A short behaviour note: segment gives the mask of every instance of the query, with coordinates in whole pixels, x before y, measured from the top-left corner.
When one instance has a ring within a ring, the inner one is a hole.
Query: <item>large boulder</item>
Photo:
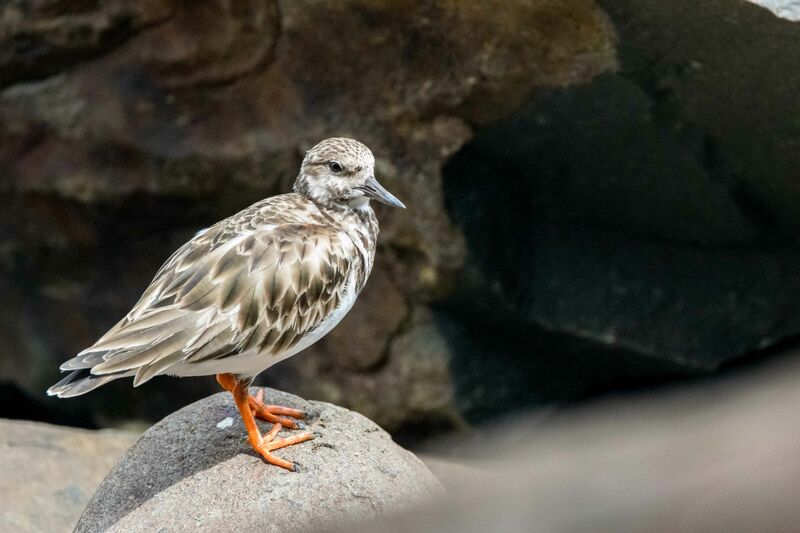
[[[0,531],[14,531],[64,533],[71,532],[95,489],[109,470],[135,439],[135,433],[109,430],[90,431],[25,421],[0,419],[0,527]]]
[[[444,171],[446,201],[467,242],[468,257],[462,277],[444,307],[447,318],[466,325],[450,366],[461,403],[477,417],[525,402],[539,404],[669,377],[715,372],[734,361],[793,338],[800,332],[800,293],[798,231],[800,227],[799,137],[800,95],[800,24],[780,19],[761,7],[740,1],[599,0],[617,30],[619,71],[603,73],[584,85],[536,91],[510,116],[484,128],[450,160]]]
[[[77,526],[77,532],[112,531],[264,531],[277,532],[317,529],[324,526],[383,515],[440,495],[444,491],[434,476],[414,455],[398,446],[385,431],[361,415],[327,403],[305,401],[298,397],[266,388],[265,402],[305,409],[311,415],[306,422],[310,431],[319,433],[314,440],[286,448],[274,453],[300,465],[300,473],[292,472],[267,464],[252,450],[245,437],[246,432],[229,393],[220,393],[193,404],[169,416],[148,430],[111,471],[98,488]]]
[[[524,532],[716,532],[739,533],[766,532],[794,533],[800,529],[800,440],[800,417],[796,416],[800,398],[800,354],[796,350],[779,360],[728,379],[652,394],[619,396],[546,416],[535,412],[476,434],[470,442],[443,442],[438,450],[450,459],[434,466],[451,480],[446,500],[384,519],[336,530],[345,533],[403,533],[419,531],[445,533]]]

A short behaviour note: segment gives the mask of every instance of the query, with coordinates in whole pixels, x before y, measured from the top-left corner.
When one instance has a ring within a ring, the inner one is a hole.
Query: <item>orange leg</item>
[[[304,423],[292,419],[301,419],[305,417],[305,413],[301,410],[297,409],[274,405],[266,405],[263,401],[264,394],[263,389],[259,389],[255,396],[248,396],[248,402],[253,415],[274,424],[280,424],[289,429],[305,429]],[[217,380],[222,387],[232,393],[236,385],[236,380],[232,374],[217,374]]]
[[[217,379],[222,387],[232,393],[234,399],[248,433],[248,439],[252,447],[269,463],[293,471],[297,471],[297,465],[275,456],[269,452],[315,438],[312,433],[305,433],[282,439],[275,439],[283,425],[278,421],[266,435],[262,436],[256,424],[252,409],[250,400],[255,400],[249,394],[246,383],[238,381],[232,374],[218,374]]]

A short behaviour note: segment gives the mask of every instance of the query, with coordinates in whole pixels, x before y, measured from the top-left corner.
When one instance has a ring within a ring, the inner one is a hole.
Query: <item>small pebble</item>
[[[225,429],[231,427],[233,423],[233,418],[231,417],[227,417],[215,425],[217,426],[216,427],[220,429]]]

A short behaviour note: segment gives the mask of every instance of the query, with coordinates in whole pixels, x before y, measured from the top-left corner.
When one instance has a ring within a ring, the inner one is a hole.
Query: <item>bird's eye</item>
[[[329,161],[328,166],[333,173],[338,173],[342,172],[343,168],[342,164],[337,161]]]

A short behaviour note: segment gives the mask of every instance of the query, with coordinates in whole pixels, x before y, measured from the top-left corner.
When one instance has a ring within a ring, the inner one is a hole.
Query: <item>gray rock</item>
[[[338,530],[343,533],[367,532],[514,533],[531,531],[569,533],[642,532],[654,533],[691,532],[717,532],[736,533],[769,532],[793,533],[800,530],[800,455],[798,451],[800,388],[800,353],[795,349],[783,354],[783,359],[714,383],[690,386],[656,394],[611,398],[575,409],[559,411],[543,421],[539,412],[484,429],[471,443],[443,442],[439,450],[451,456],[450,464],[430,464],[450,490],[447,500],[384,519]]]
[[[59,533],[71,531],[94,490],[111,467],[135,439],[135,433],[118,431],[92,431],[17,420],[0,420],[0,482],[0,531],[17,531]]]
[[[307,422],[309,429],[322,434],[312,441],[277,451],[278,455],[301,465],[301,472],[294,473],[266,464],[250,447],[246,440],[244,427],[228,393],[220,393],[190,405],[166,418],[148,430],[112,470],[99,487],[79,522],[76,531],[230,531],[245,530],[274,531],[307,530],[381,515],[389,511],[402,509],[441,493],[443,488],[421,461],[394,443],[385,431],[361,415],[327,403],[305,401],[298,397],[266,388],[266,402],[301,408],[312,414]]]

